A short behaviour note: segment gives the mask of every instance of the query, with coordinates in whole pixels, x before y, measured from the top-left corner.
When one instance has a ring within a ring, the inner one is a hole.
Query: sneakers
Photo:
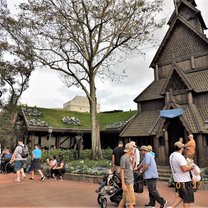
[[[42,176],[40,180],[42,181],[45,180],[45,176]]]
[[[147,208],[155,208],[155,206],[150,204],[145,204],[144,207]]]
[[[26,176],[27,175],[22,175],[22,178],[20,179],[24,180]]]
[[[29,178],[29,180],[34,181],[34,178]]]
[[[164,204],[162,204],[161,203],[160,208],[165,208],[165,205],[167,205],[167,200],[165,200]]]
[[[16,178],[15,180],[16,182],[20,182],[20,178]]]

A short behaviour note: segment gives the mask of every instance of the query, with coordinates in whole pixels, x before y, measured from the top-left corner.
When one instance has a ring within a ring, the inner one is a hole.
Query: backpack
[[[22,153],[20,153],[21,157],[23,158],[27,158],[29,154],[29,151],[27,146],[25,144],[24,146],[18,145],[22,147]]]

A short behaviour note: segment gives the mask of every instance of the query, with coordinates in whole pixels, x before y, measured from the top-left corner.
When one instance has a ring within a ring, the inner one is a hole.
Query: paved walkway
[[[87,207],[99,208],[97,201],[97,195],[94,191],[98,188],[99,184],[95,184],[82,182],[68,181],[54,181],[46,179],[45,181],[40,181],[37,175],[35,181],[29,181],[29,175],[27,175],[26,179],[19,183],[14,181],[15,175],[13,174],[0,174],[0,207],[12,207],[31,208],[35,207],[42,208],[63,208],[67,207],[82,208]],[[201,207],[208,208],[208,191],[201,190],[195,193],[196,203],[192,207],[197,208]],[[165,197],[168,201],[168,206],[172,203],[174,199],[174,193],[173,189],[167,187],[167,183],[159,182],[158,185],[158,189],[161,195]],[[145,187],[144,193],[140,194],[136,194],[136,208],[144,207],[144,204],[148,202],[148,193]],[[117,206],[108,200],[108,208],[114,208]],[[183,206],[179,206],[180,208]],[[159,205],[155,206],[158,207]]]

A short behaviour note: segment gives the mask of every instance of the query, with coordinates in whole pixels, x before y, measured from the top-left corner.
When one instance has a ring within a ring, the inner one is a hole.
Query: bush
[[[70,162],[66,164],[67,168],[67,172],[79,174],[83,174],[98,175],[102,175],[106,174],[108,170],[111,166],[111,161],[107,160],[101,160],[97,161],[93,160],[75,160]]]
[[[74,160],[74,155],[72,150],[66,150],[58,149],[54,149],[56,150],[51,150],[50,153],[50,155],[55,155],[57,158],[59,154],[63,154],[64,155],[64,159],[66,163],[70,161]],[[42,162],[45,162],[48,157],[49,159],[49,150],[46,150],[42,152],[42,156],[41,158]]]
[[[205,168],[204,168],[203,172],[207,177],[208,175],[208,167],[207,167]]]
[[[66,162],[69,162],[75,159],[74,157],[74,153],[72,149],[65,149],[67,150],[60,149],[50,150],[50,155],[54,155],[58,156],[59,154],[63,154]],[[91,149],[86,149],[82,151],[81,151],[80,155],[80,159],[84,160],[87,159],[91,160]],[[109,149],[103,149],[102,151],[103,159],[110,160],[111,160],[112,153],[112,149],[108,148]],[[46,150],[42,152],[42,162],[46,161],[47,158],[49,158],[49,150]]]
[[[112,149],[108,148],[109,149],[102,150],[103,158],[105,159],[96,161],[90,159],[91,154],[91,150],[89,149],[88,149],[81,151],[80,160],[75,160],[73,150],[69,149],[66,150],[60,149],[51,150],[50,155],[55,155],[57,158],[59,154],[63,154],[66,166],[67,172],[81,174],[100,175],[106,174],[108,170],[111,166],[111,161]],[[42,159],[43,166],[46,166],[46,159],[49,158],[49,152],[48,150],[46,150],[42,152],[42,156],[41,161]]]
[[[110,148],[106,148],[108,149],[103,149],[102,151],[103,159],[110,160],[112,159],[112,154],[113,150]]]

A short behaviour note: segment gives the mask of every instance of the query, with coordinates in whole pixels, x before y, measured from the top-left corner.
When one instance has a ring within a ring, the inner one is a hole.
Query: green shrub
[[[50,153],[50,155],[55,155],[57,158],[59,154],[63,154],[64,155],[64,159],[66,163],[72,160],[74,160],[74,155],[72,150],[68,150],[54,149],[56,150],[51,150]],[[47,161],[45,160],[49,158],[49,150],[44,151],[42,152],[42,156],[41,158],[42,162],[43,162]]]
[[[100,160],[98,161],[86,159],[87,160],[74,160],[66,164],[67,168],[67,172],[79,174],[84,174],[97,175],[101,175],[106,174],[106,173],[111,166],[111,161],[107,160]]]
[[[203,173],[208,176],[208,167],[204,168],[204,169]]]
[[[74,159],[74,154],[73,150],[68,150],[58,149],[52,150],[50,151],[50,155],[54,155],[58,158],[58,154],[63,154],[66,166],[67,172],[81,174],[100,175],[106,174],[106,173],[111,166],[111,161],[112,149],[109,148],[107,149],[102,150],[103,158],[105,159],[96,161],[94,160],[90,160],[91,152],[90,148],[82,151],[81,152],[79,161]],[[46,159],[49,158],[49,151],[47,150],[42,152],[42,160],[43,166],[47,167],[46,163]]]
[[[114,151],[110,148],[106,148],[108,149],[103,149],[102,152],[103,159],[110,160],[111,160],[112,156],[112,152]]]

